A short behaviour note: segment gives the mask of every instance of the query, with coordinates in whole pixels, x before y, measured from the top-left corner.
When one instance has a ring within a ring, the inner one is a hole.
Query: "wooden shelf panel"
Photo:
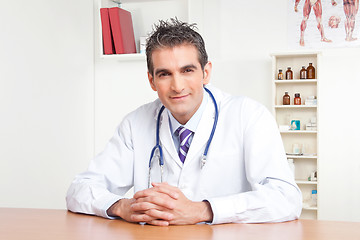
[[[292,83],[290,84],[303,83],[317,83],[317,79],[297,79],[287,80],[283,79],[285,80],[275,80],[273,81],[277,84],[288,84]]]

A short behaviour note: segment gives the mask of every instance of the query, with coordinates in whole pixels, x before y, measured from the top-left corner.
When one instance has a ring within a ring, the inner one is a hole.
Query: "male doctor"
[[[67,206],[70,211],[97,215],[112,219],[121,218],[130,222],[145,222],[149,224],[162,226],[192,224],[203,222],[215,224],[233,222],[242,223],[279,222],[297,219],[301,213],[302,197],[287,163],[282,141],[275,120],[265,107],[247,97],[233,97],[211,86],[206,86],[210,80],[212,65],[208,60],[203,38],[194,30],[194,26],[181,22],[175,19],[165,22],[161,20],[148,40],[146,50],[149,82],[152,89],[158,93],[158,99],[140,107],[125,117],[102,153],[93,159],[87,171],[76,176],[67,193]],[[163,154],[164,163],[162,171],[156,158],[152,160],[149,174],[149,155],[156,142],[158,113],[163,105],[165,109],[160,116],[159,136]],[[201,166],[201,159],[213,127],[215,115],[215,105],[205,86],[213,93],[219,111],[217,126],[208,152],[206,164]],[[127,199],[123,196],[133,186],[135,193],[132,199]],[[148,186],[149,176],[151,181],[150,189]]]

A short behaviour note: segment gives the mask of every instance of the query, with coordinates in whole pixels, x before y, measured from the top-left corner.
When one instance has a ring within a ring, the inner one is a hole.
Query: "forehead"
[[[182,44],[182,45],[171,47],[162,47],[157,49],[153,51],[152,56],[152,60],[154,68],[164,68],[167,66],[184,66],[190,64],[196,65],[198,64],[200,65],[198,54],[196,47],[190,44]]]

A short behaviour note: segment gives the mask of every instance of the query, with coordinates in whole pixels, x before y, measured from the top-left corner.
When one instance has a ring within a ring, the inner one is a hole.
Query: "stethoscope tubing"
[[[165,108],[165,106],[162,106],[158,114],[156,128],[156,144],[153,148],[150,155],[149,164],[149,188],[150,186],[150,181],[151,163],[157,149],[158,149],[159,153],[159,163],[161,170],[161,182],[162,180],[162,176],[164,161],[162,148],[160,144],[160,136],[159,138],[160,132],[160,121],[161,115]],[[219,115],[217,103],[214,96],[210,90],[204,87],[205,91],[209,94],[213,102],[215,110],[215,115],[212,130],[203,154],[201,158],[201,168],[205,165],[208,152],[211,143],[215,132],[218,120],[218,115]]]

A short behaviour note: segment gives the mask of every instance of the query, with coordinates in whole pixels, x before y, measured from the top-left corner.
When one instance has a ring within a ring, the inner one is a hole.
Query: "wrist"
[[[199,218],[199,222],[212,222],[213,218],[213,214],[212,209],[210,204],[207,200],[203,200],[205,201],[200,202],[201,206],[201,211],[199,215],[200,219]]]
[[[124,209],[127,202],[131,200],[129,199],[124,198],[117,201],[112,205],[108,208],[107,212],[108,216],[113,217],[119,217],[123,218]]]

